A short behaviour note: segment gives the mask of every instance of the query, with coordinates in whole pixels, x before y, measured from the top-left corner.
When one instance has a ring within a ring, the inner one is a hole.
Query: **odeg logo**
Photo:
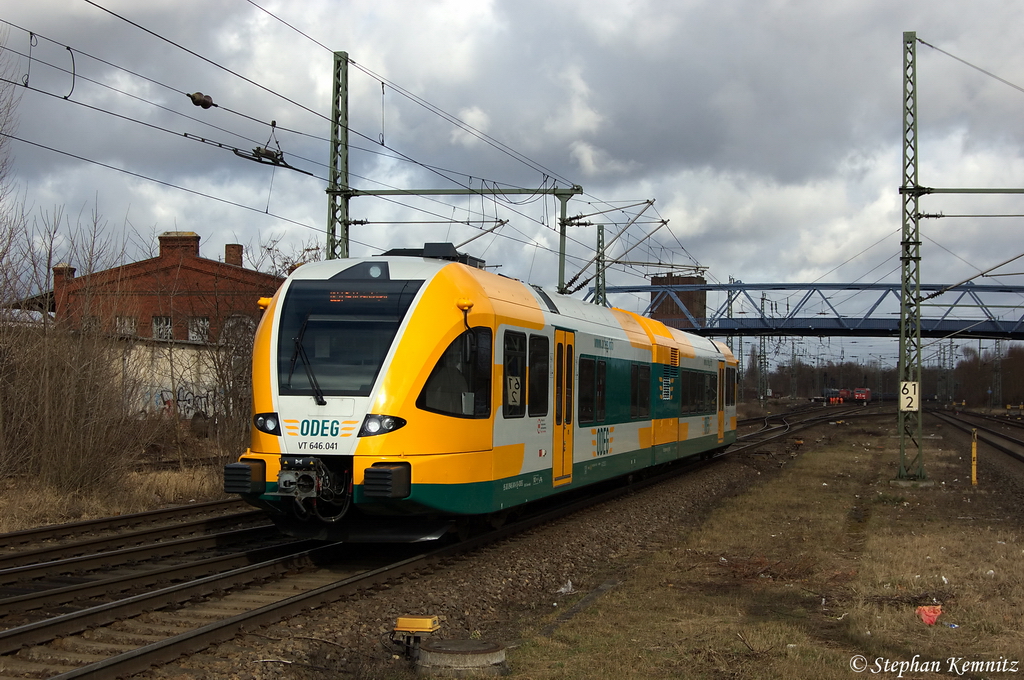
[[[333,419],[303,419],[300,424],[300,435],[303,436],[315,437],[319,436],[328,437],[337,437],[340,432],[340,421]]]

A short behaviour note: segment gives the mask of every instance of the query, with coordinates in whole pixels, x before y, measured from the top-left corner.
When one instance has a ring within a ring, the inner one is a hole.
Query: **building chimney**
[[[243,245],[239,244],[226,244],[224,262],[231,265],[242,267],[243,265]]]
[[[194,232],[165,232],[159,236],[160,252],[160,257],[176,256],[180,258],[185,257],[199,257],[199,248],[200,236]]]
[[[66,286],[75,276],[76,269],[68,264],[64,263],[58,263],[52,268],[53,274],[53,295],[52,308],[55,320],[63,320],[67,313],[67,297]]]
[[[75,277],[76,268],[73,267],[65,263],[59,263],[53,266],[53,274],[55,286],[58,280],[63,283]]]

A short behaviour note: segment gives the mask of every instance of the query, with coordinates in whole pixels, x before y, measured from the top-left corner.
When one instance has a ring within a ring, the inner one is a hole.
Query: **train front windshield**
[[[278,346],[278,382],[281,395],[311,395],[321,404],[324,396],[368,396],[401,324],[423,281],[330,279],[326,280],[294,280],[289,288],[282,307]]]

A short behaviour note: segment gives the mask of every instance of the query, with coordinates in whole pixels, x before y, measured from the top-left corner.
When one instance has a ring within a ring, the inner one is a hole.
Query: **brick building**
[[[677,291],[676,296],[685,308],[685,312],[670,296],[663,297],[658,305],[650,312],[650,316],[670,326],[681,329],[690,329],[695,326],[686,315],[686,310],[702,324],[706,316],[706,291]],[[684,285],[701,285],[707,282],[702,276],[691,276],[675,274],[655,276],[651,278],[652,289],[661,286]],[[651,294],[652,304],[657,298],[660,291],[654,289]]]
[[[238,380],[247,389],[251,340],[261,313],[256,300],[273,295],[284,278],[243,268],[243,246],[227,244],[223,262],[199,256],[200,236],[193,232],[167,232],[159,236],[159,253],[156,257],[77,277],[75,268],[63,263],[53,267],[53,294],[42,296],[57,326],[112,337],[120,344],[125,388],[142,411],[169,411],[186,418],[201,412],[207,415],[223,414],[240,407],[227,402],[239,400]]]
[[[201,257],[199,253],[200,236],[193,232],[167,232],[159,236],[159,255],[153,258],[78,277],[74,268],[66,264],[58,264],[53,269],[52,311],[56,322],[77,330],[90,330],[122,336],[196,343],[218,343],[239,326],[252,327],[260,315],[256,299],[273,295],[283,278],[247,269],[242,266],[243,246],[236,244],[227,244],[223,262]]]

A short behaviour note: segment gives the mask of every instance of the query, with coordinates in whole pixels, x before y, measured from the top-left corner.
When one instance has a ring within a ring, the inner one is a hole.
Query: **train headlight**
[[[281,434],[279,417],[276,413],[262,413],[254,415],[253,422],[256,428],[262,432],[273,435],[280,436]]]
[[[404,419],[392,416],[384,415],[368,414],[364,419],[359,434],[360,437],[370,436],[388,433],[403,427],[406,423]]]

